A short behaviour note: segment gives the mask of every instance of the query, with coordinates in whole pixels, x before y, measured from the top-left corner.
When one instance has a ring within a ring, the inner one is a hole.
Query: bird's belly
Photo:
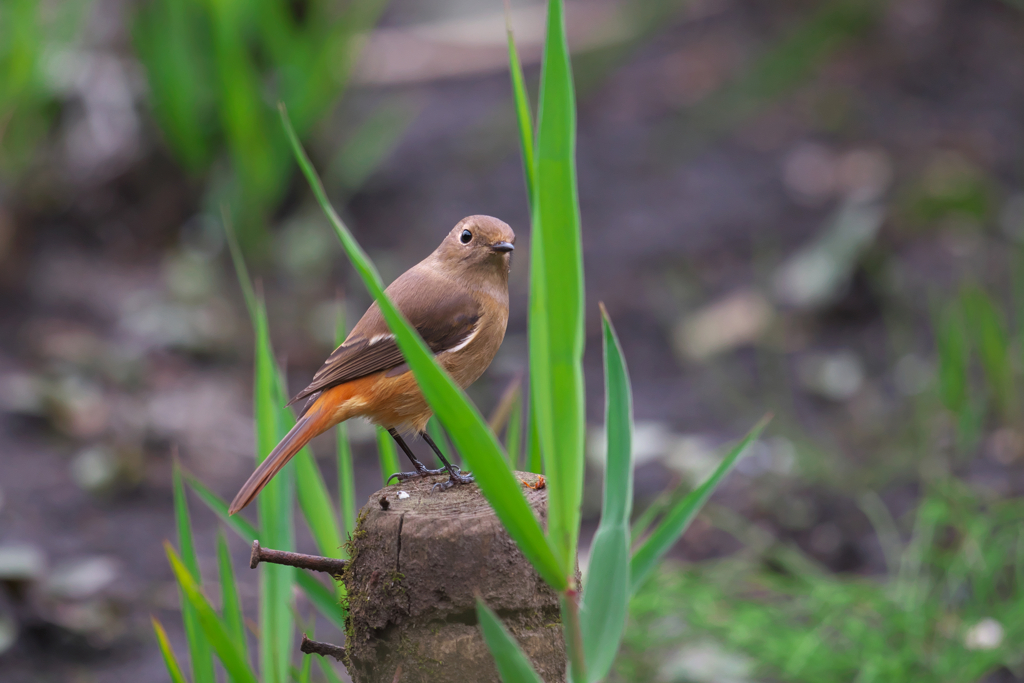
[[[411,372],[388,378],[384,372],[377,374],[377,379],[366,393],[365,400],[348,417],[363,417],[385,428],[410,428],[418,432],[423,431],[432,413]]]

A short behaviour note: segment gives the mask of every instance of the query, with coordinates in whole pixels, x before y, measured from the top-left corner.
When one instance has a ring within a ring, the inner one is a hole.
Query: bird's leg
[[[473,482],[474,478],[470,473],[462,474],[460,468],[452,465],[445,457],[439,448],[429,435],[428,433],[422,431],[421,435],[444,465],[450,476],[448,481],[436,484],[433,488],[439,488],[443,490],[450,488],[456,484],[464,484]]]
[[[443,474],[448,470],[441,468],[434,470],[429,469],[415,456],[410,448],[395,428],[391,428],[387,430],[409,458],[415,468],[415,472],[400,472],[392,474],[388,479],[388,483],[392,478],[396,478],[400,481],[404,481],[408,479],[433,475]]]

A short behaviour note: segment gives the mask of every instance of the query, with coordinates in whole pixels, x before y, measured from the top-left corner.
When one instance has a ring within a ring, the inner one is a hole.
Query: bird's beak
[[[493,251],[501,253],[505,253],[510,252],[514,250],[514,245],[510,243],[505,241],[501,241],[493,244],[490,247]]]

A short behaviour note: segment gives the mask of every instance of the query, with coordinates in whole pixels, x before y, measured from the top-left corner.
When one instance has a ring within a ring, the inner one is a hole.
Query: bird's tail
[[[251,475],[235,497],[229,508],[229,514],[232,515],[246,507],[278,472],[284,467],[295,454],[313,438],[327,429],[331,424],[315,404],[311,410],[301,417],[287,434]]]

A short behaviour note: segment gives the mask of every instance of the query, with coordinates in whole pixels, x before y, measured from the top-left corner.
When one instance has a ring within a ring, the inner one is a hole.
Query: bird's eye
[[[467,244],[471,241],[473,236],[471,232],[468,229],[463,231],[461,234],[460,239],[463,244]]]

